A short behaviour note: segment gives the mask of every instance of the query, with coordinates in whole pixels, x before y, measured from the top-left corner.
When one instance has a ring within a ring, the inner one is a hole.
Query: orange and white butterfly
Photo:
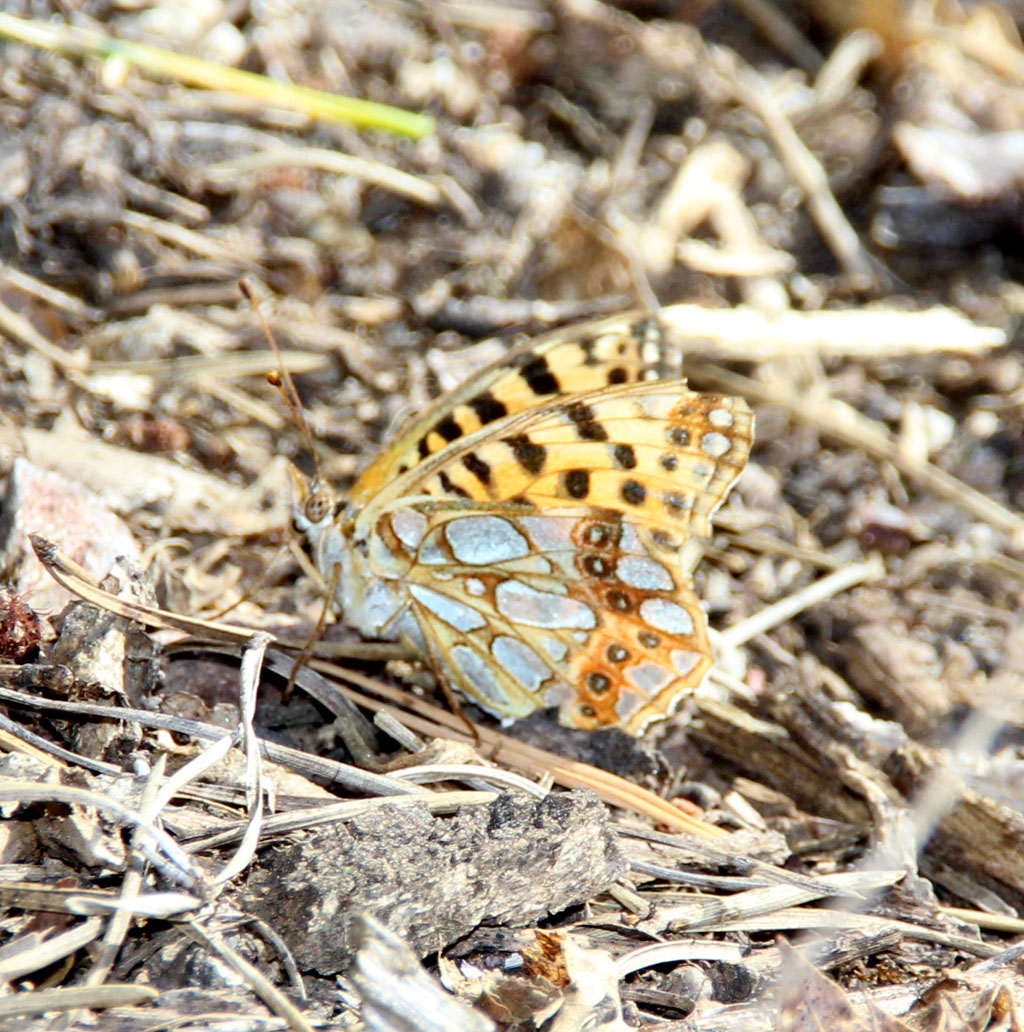
[[[303,483],[295,511],[296,526],[306,535],[319,569],[329,581],[336,575],[336,600],[347,623],[369,637],[403,640],[426,655],[450,685],[499,718],[519,718],[540,707],[557,706],[562,724],[587,729],[618,727],[633,735],[671,713],[681,698],[698,687],[713,663],[707,625],[690,579],[713,515],[745,465],[752,442],[753,418],[743,399],[690,391],[682,379],[660,380],[663,331],[657,319],[634,314],[581,325],[528,340],[408,423],[340,501],[323,483]]]

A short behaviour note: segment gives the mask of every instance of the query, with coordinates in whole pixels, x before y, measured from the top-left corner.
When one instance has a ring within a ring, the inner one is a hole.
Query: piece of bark
[[[924,848],[932,859],[953,869],[991,891],[1018,913],[1024,906],[1024,868],[1020,859],[1024,852],[1024,816],[1017,810],[962,784],[954,770],[948,766],[942,753],[910,742],[890,763],[887,771],[898,789],[908,798],[914,798],[924,791],[934,791],[939,778],[945,780],[945,797],[949,802],[945,812],[937,816],[936,828]]]
[[[702,747],[728,760],[750,777],[760,779],[775,789],[785,793],[810,812],[861,828],[869,826],[870,813],[864,801],[853,794],[836,776],[837,772],[824,763],[821,757],[805,749],[777,724],[759,719],[733,706],[702,698],[698,702],[699,718],[690,727],[692,738]]]
[[[84,601],[74,601],[64,610],[59,621],[59,635],[49,658],[71,670],[75,681],[71,700],[137,707],[142,706],[155,690],[159,680],[158,649],[150,637],[135,623]],[[90,719],[69,724],[69,739],[75,751],[85,756],[125,765],[142,740],[142,728],[133,721]],[[153,605],[156,601],[152,587],[143,570],[133,561],[123,557],[115,567],[118,577],[108,577],[105,586],[127,599]]]
[[[317,830],[298,840],[267,848],[242,893],[241,906],[269,921],[290,946],[300,966],[330,975],[345,968],[355,949],[353,921],[357,914],[368,911],[404,938],[421,956],[437,951],[483,923],[523,925],[585,901],[609,886],[627,867],[608,824],[606,808],[590,792],[576,791],[535,800],[504,795],[489,806],[464,810],[452,818],[432,817],[425,807],[381,808],[347,823]]]

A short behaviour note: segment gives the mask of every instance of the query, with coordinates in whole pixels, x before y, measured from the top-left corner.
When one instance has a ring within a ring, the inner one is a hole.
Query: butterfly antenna
[[[314,471],[313,484],[320,484],[320,470],[312,435],[304,413],[304,408],[295,387],[293,379],[285,364],[282,353],[265,316],[255,296],[251,280],[242,277],[239,281],[239,288],[254,310],[263,332],[265,338],[277,361],[278,369],[267,371],[266,380],[278,390],[295,424],[301,433],[311,458]]]

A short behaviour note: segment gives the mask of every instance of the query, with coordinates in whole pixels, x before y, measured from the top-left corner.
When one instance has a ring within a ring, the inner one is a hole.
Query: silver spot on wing
[[[664,566],[652,559],[640,556],[622,556],[616,564],[615,571],[619,579],[628,586],[642,590],[660,590],[669,591],[675,587],[670,574]]]
[[[452,520],[445,525],[444,533],[456,559],[461,562],[474,565],[489,565],[525,557],[531,552],[527,539],[506,520],[495,516],[468,516]]]
[[[659,598],[649,598],[642,602],[640,608],[640,615],[645,622],[652,627],[672,635],[692,635],[694,631],[694,622],[689,613],[675,602]]]
[[[427,531],[427,519],[422,513],[409,509],[399,509],[391,515],[391,523],[392,529],[400,541],[411,551],[418,549]]]
[[[496,606],[499,612],[509,620],[535,627],[577,629],[589,630],[596,626],[596,616],[590,607],[583,603],[565,596],[537,590],[510,578],[499,584],[495,592]]]
[[[700,445],[702,451],[706,454],[714,458],[718,458],[726,454],[731,449],[732,445],[730,439],[725,435],[714,431],[702,434]]]
[[[437,617],[454,628],[464,633],[478,629],[486,625],[486,621],[482,615],[474,609],[426,586],[413,584],[408,588],[412,597]]]
[[[525,688],[532,692],[537,690],[543,682],[551,676],[551,671],[547,664],[529,647],[518,639],[505,635],[496,637],[492,645],[492,652],[496,661]]]

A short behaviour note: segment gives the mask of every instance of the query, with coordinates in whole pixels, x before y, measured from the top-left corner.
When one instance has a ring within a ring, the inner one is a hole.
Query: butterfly
[[[406,424],[342,499],[317,479],[301,482],[293,516],[326,580],[336,584],[336,601],[347,624],[369,637],[402,640],[426,656],[446,683],[505,721],[556,705],[561,724],[582,729],[620,728],[633,735],[672,713],[681,698],[697,689],[713,663],[705,615],[693,590],[692,575],[713,517],[746,463],[753,437],[753,416],[742,398],[690,391],[683,379],[660,379],[666,360],[663,329],[657,318],[634,313],[571,327],[526,340]]]

